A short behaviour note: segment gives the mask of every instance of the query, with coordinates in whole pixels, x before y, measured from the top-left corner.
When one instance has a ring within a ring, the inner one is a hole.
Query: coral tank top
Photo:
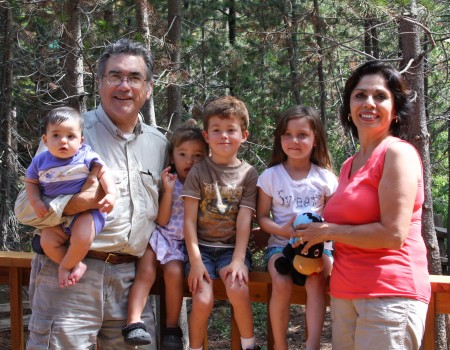
[[[408,237],[400,249],[364,249],[337,242],[334,243],[335,257],[330,284],[330,293],[333,297],[345,299],[367,298],[396,296],[415,299],[428,303],[431,292],[427,265],[426,248],[421,233],[421,224],[422,206],[424,199],[423,177],[418,185]],[[332,198],[327,203],[324,210],[324,218],[326,222],[350,225],[358,225],[380,221],[380,211],[378,189],[383,170],[386,151],[391,143],[405,141],[395,138],[381,143],[374,151],[364,166],[350,177],[350,172],[354,156],[348,159],[342,166],[338,187]]]

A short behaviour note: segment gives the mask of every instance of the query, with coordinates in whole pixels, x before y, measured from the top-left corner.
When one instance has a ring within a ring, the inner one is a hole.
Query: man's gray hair
[[[107,46],[105,50],[100,57],[98,61],[97,75],[97,79],[100,79],[105,73],[106,66],[108,59],[112,56],[122,54],[127,54],[142,57],[144,61],[147,68],[147,74],[146,79],[153,82],[153,59],[150,51],[146,48],[140,43],[132,41],[126,38],[122,38],[111,44]]]

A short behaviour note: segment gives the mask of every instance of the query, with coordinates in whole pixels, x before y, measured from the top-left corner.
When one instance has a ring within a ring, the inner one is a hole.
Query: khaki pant
[[[102,350],[134,349],[136,347],[125,345],[120,329],[126,324],[127,314],[128,293],[135,276],[135,262],[113,265],[94,259],[84,259],[88,269],[76,285],[63,288],[58,287],[58,265],[54,263],[44,255],[37,254],[33,259],[29,293],[32,312],[29,325],[30,334],[27,343],[27,349],[95,349],[97,340]],[[142,317],[153,340],[151,345],[138,347],[140,349],[156,349],[155,327],[154,316],[148,302]]]
[[[393,297],[358,299],[345,300],[331,297],[332,343],[333,350],[389,350],[393,349],[404,350],[419,350],[424,332],[428,305],[420,301],[405,298]]]

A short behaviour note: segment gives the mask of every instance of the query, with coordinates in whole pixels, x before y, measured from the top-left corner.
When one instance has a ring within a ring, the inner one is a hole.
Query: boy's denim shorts
[[[211,279],[220,279],[219,270],[227,266],[231,263],[234,251],[234,247],[212,247],[203,245],[199,245],[202,260]],[[245,264],[250,270],[252,269],[251,252],[247,249],[245,260]],[[190,263],[188,259],[188,255],[186,253],[185,270],[185,275],[188,276],[190,271]]]

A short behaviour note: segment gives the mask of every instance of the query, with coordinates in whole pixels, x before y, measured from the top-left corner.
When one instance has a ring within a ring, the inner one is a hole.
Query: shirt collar
[[[111,120],[106,113],[102,107],[101,103],[97,108],[96,113],[98,118],[106,128],[111,134],[111,135],[116,136],[123,137],[123,133]],[[138,120],[135,126],[133,133],[136,137],[143,132],[142,129],[142,125],[143,119],[141,114],[139,112],[138,119]]]

